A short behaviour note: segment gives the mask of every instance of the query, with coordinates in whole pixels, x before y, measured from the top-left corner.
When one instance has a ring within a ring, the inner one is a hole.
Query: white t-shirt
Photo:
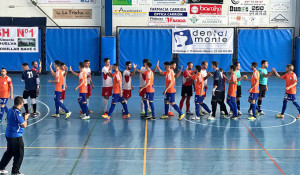
[[[92,76],[91,75],[91,69],[89,68],[84,68],[84,70],[86,74],[86,76]],[[89,77],[87,79],[87,84],[90,84],[91,78]]]
[[[146,81],[143,77],[144,72],[148,70],[143,66],[144,67],[141,67],[140,71],[143,73],[139,75],[140,83],[140,87],[143,87],[146,83]]]
[[[202,69],[201,68],[201,73],[204,79],[207,75],[207,71]],[[207,78],[204,82],[204,86],[207,86]]]
[[[122,85],[123,83],[123,89],[126,90],[131,90],[131,80],[130,71],[126,70],[123,72],[123,77],[122,82],[123,80]],[[129,77],[129,79],[127,83],[126,81],[126,76],[128,80]]]
[[[105,67],[105,65],[102,69],[103,81],[103,87],[113,87],[113,80],[112,82],[113,79],[107,75],[109,72],[109,67]]]
[[[63,90],[67,90],[65,89],[66,87],[66,76],[64,76],[65,73],[66,72],[62,70],[63,78]]]

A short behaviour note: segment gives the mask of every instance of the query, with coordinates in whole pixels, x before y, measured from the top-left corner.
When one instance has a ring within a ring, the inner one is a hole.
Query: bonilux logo
[[[222,5],[191,5],[190,8],[190,13],[193,14],[202,14],[217,15],[221,15],[222,13]]]

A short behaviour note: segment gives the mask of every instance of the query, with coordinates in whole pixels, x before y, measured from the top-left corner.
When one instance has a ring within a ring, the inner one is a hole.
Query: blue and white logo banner
[[[185,53],[206,54],[233,54],[234,32],[234,28],[176,28],[172,30],[172,53]]]

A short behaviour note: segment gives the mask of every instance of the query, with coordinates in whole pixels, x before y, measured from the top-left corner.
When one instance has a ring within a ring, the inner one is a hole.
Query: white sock
[[[141,111],[145,110],[144,109],[144,106],[143,99],[141,99]]]
[[[60,100],[61,103],[63,103],[63,100]]]
[[[169,112],[171,112],[171,107],[172,107],[170,103],[169,104]]]
[[[87,99],[87,106],[89,106],[89,99]]]
[[[103,110],[104,112],[107,111],[108,100],[104,98],[103,101]]]
[[[124,99],[126,100],[124,100],[127,105],[128,101],[129,100]]]
[[[147,99],[148,110],[152,109],[150,107],[149,101]]]

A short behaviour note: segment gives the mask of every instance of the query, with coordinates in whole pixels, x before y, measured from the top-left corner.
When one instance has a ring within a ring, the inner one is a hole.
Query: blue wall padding
[[[1,58],[0,64],[0,68],[4,67],[8,71],[22,71],[22,63],[28,63],[31,69],[31,62],[34,61],[38,61],[41,57],[41,32],[39,29],[39,35],[38,33],[39,41],[39,52],[33,53],[0,53],[0,60]]]
[[[232,63],[232,55],[230,54],[179,54],[179,66],[183,65],[184,71],[186,67],[188,62],[193,62],[193,65],[200,65],[201,67],[201,62],[203,61],[207,61],[208,63],[208,71],[213,71],[211,62],[214,61],[218,61],[219,65],[219,68],[223,68],[225,72],[229,72],[229,68]]]
[[[295,68],[295,72],[299,78],[300,74],[300,38],[296,38],[296,55]]]
[[[240,30],[238,38],[239,42],[238,43],[238,59],[241,65],[241,71],[246,72],[251,72],[251,62],[256,62],[260,68],[260,62],[263,60],[267,60],[269,64],[268,72],[269,70],[270,72],[272,67],[275,67],[277,71],[281,72],[285,72],[286,68],[286,65],[291,63],[292,57],[292,46],[293,42],[292,35],[292,29],[266,29],[252,30],[246,29],[248,30]]]
[[[46,58],[47,70],[49,70],[50,63],[56,61],[54,60],[59,60],[65,63],[68,67],[72,66],[73,70],[78,71],[78,62],[82,62],[86,59],[90,60],[91,65],[90,67],[92,71],[99,71],[99,33],[97,29],[47,29],[46,34]]]
[[[104,65],[104,58],[108,58],[110,59],[110,63],[112,64],[116,63],[116,38],[114,37],[101,37],[101,67],[105,66]]]
[[[123,70],[126,68],[125,63],[129,61],[133,62],[138,65],[139,69],[142,65],[142,61],[144,58],[148,58],[154,67],[159,59],[160,63],[160,68],[163,69],[163,62],[172,60],[172,29],[120,29],[119,36],[119,59],[120,69]]]

